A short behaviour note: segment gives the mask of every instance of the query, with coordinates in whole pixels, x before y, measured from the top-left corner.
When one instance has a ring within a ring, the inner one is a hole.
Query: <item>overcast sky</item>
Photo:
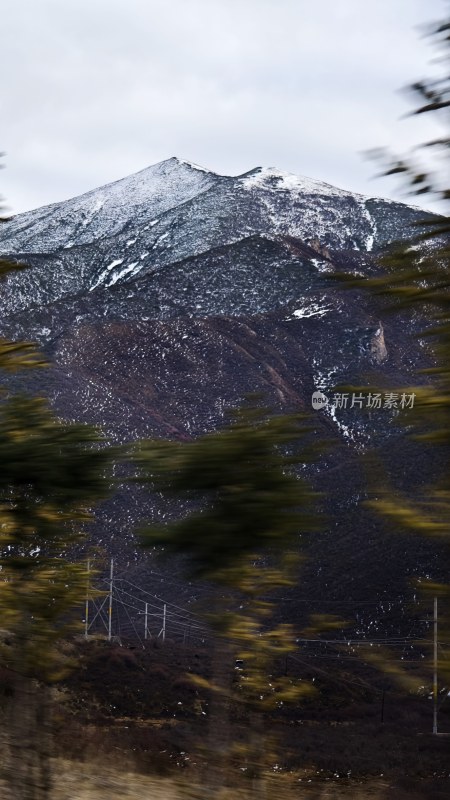
[[[320,179],[350,190],[399,198],[398,183],[372,179],[376,167],[362,158],[362,151],[386,144],[399,151],[437,132],[431,119],[399,119],[412,108],[400,88],[429,74],[433,51],[421,37],[417,26],[442,17],[447,6],[445,0],[13,0],[2,5],[0,56],[0,150],[6,152],[5,169],[0,176],[0,190],[13,213],[74,196],[177,154],[223,174],[239,174],[262,164]]]

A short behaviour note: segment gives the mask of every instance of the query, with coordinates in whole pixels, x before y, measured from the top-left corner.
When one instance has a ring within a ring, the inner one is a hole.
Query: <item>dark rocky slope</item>
[[[413,336],[422,322],[412,317],[382,317],[382,306],[359,290],[343,291],[331,276],[340,269],[367,276],[377,270],[376,255],[395,238],[411,238],[424,212],[401,204],[355,195],[318,182],[269,169],[257,169],[237,178],[216,175],[175,158],[73,200],[17,216],[1,228],[0,252],[30,265],[30,269],[10,276],[0,288],[0,333],[37,340],[54,363],[51,369],[26,377],[28,388],[45,392],[60,415],[101,425],[112,439],[122,442],[148,436],[166,436],[186,439],[222,425],[225,409],[238,405],[247,392],[261,391],[277,410],[310,410],[313,390],[327,391],[339,383],[367,384],[374,374],[388,386],[410,384],[417,369],[430,365],[426,347]],[[434,570],[434,547],[424,541],[387,535],[361,504],[365,491],[359,459],[375,443],[389,456],[395,453],[392,470],[408,489],[425,481],[432,466],[427,454],[407,443],[396,423],[399,415],[385,408],[368,414],[357,408],[342,410],[330,406],[314,415],[318,436],[338,442],[314,472],[318,488],[327,491],[325,528],[311,543],[312,559],[306,569],[301,595],[346,597],[384,596],[403,592],[405,576]],[[155,498],[144,500],[136,489],[127,487],[101,509],[94,536],[124,563],[136,557],[133,528],[139,518],[151,513],[160,518],[167,512]],[[386,569],[386,550],[392,553]]]

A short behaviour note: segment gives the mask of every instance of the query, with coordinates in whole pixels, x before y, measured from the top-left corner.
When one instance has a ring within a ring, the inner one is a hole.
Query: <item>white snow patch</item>
[[[299,194],[314,194],[334,196],[338,196],[351,195],[352,193],[338,188],[323,182],[312,179],[305,176],[299,176],[272,168],[262,168],[241,180],[245,189],[250,190],[253,188],[264,188],[282,191],[288,191]]]
[[[133,238],[135,239],[131,239],[126,242],[126,246],[129,247],[136,243],[137,239],[138,238]]]
[[[111,264],[106,267],[106,270],[109,271],[115,267],[116,266],[122,264],[124,259],[117,259],[112,261]]]
[[[156,219],[151,221],[145,226],[144,226],[142,230],[145,231],[152,227],[154,227],[160,220],[161,219]]]
[[[192,168],[199,171],[209,174],[211,174],[211,171],[193,162],[191,162],[187,160],[181,159],[177,159],[180,164],[183,164]]]
[[[336,382],[338,378],[338,369],[333,367],[327,369],[314,357],[312,363],[314,374],[314,383],[315,389],[326,394]],[[336,417],[336,407],[332,402],[332,398],[329,397],[330,402],[323,407],[323,411],[330,416],[340,432],[345,438],[354,441],[354,435],[349,426]]]
[[[374,242],[377,231],[377,227],[375,221],[372,217],[366,205],[366,201],[364,198],[361,202],[362,214],[365,219],[370,223],[371,227],[371,233],[367,235],[365,246],[367,251],[372,251]]]
[[[328,306],[322,306],[318,303],[313,302],[303,307],[298,309],[293,312],[292,317],[288,317],[287,319],[290,320],[293,318],[301,319],[304,318],[309,318],[315,316],[319,316],[321,317],[333,309]]]
[[[108,275],[113,268],[123,263],[123,259],[116,259],[111,262],[102,272],[99,276],[96,282],[90,287],[89,291],[91,291],[98,287]]]
[[[325,260],[320,260],[316,258],[311,258],[311,262],[316,268],[319,272],[332,272],[333,268],[329,261]]]
[[[165,232],[165,233],[158,237],[155,242],[152,249],[155,249],[161,242],[169,237],[169,232]]]
[[[104,199],[100,196],[95,198],[93,205],[86,210],[91,216],[84,219],[82,225],[85,229],[89,225],[93,218],[102,208],[104,204]]]
[[[135,268],[138,264],[137,260],[128,265],[118,273],[112,276],[110,280],[106,284],[107,287],[114,285],[118,280],[128,274],[132,273],[136,273],[143,267],[140,264],[139,270],[135,270]]]
[[[347,438],[354,440],[354,437],[350,428],[337,418],[336,413],[336,406],[332,404],[327,404],[326,409],[332,419],[337,426],[341,433]]]

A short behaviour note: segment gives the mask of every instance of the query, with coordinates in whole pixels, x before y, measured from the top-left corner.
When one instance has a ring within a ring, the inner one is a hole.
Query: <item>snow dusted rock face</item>
[[[417,356],[400,359],[395,344],[405,338],[394,321],[381,325],[379,312],[357,293],[343,293],[332,279],[333,272],[344,270],[367,276],[377,268],[372,254],[398,235],[405,235],[424,213],[405,205],[362,197],[318,181],[268,168],[258,168],[236,178],[221,176],[175,157],[133,175],[66,202],[19,215],[1,227],[0,253],[25,260],[32,268],[11,275],[2,286],[0,329],[14,336],[34,339],[51,350],[57,364],[71,371],[79,342],[95,329],[95,348],[87,370],[96,371],[95,360],[102,336],[111,343],[111,330],[128,331],[119,361],[133,363],[135,324],[152,325],[179,320],[244,319],[252,347],[254,337],[275,337],[278,353],[289,341],[290,383],[285,375],[278,384],[260,378],[267,364],[249,380],[245,366],[226,378],[234,384],[233,403],[238,403],[245,391],[269,389],[275,401],[309,407],[308,392],[329,391],[338,383],[363,381],[364,371],[376,364],[398,365],[407,383],[417,362],[425,356],[416,344]],[[207,375],[218,363],[207,338],[198,352],[181,367],[171,364],[179,384],[200,359],[202,374]],[[366,442],[370,436],[365,420],[339,421],[339,414],[332,412],[328,420],[349,443]],[[176,414],[161,424],[161,431],[172,427],[182,435],[203,429]],[[168,348],[152,343],[161,359],[160,371],[169,369],[171,327],[167,327]],[[205,400],[215,408],[223,402],[223,396],[209,388]],[[86,397],[78,414],[92,416],[93,410]],[[138,365],[147,364],[151,355],[143,349]],[[204,340],[207,329],[202,326],[193,338]],[[191,334],[187,332],[180,349],[188,350]],[[295,356],[302,360],[300,389]],[[137,425],[129,432],[138,437],[146,433]],[[172,386],[175,405],[180,402],[176,385]],[[127,428],[121,425],[119,439],[127,438]],[[171,404],[165,400],[160,412],[164,416]],[[101,403],[94,422],[101,424]],[[248,321],[258,316],[257,331]],[[152,391],[152,404],[157,402],[158,392]],[[392,419],[386,414],[382,431]],[[101,354],[101,363],[108,363],[108,355]],[[178,350],[175,333],[172,348]]]
[[[379,303],[359,290],[345,291],[333,280],[333,273],[344,270],[363,277],[377,271],[375,255],[394,239],[410,236],[425,212],[398,203],[359,196],[324,183],[262,167],[237,177],[220,176],[174,157],[124,179],[71,200],[16,216],[0,228],[0,253],[28,263],[31,269],[11,275],[0,286],[0,333],[38,341],[53,361],[53,369],[11,379],[16,384],[25,380],[29,389],[46,393],[60,416],[100,424],[113,441],[127,441],[142,437],[165,436],[186,439],[222,425],[226,409],[240,404],[247,393],[260,391],[277,410],[310,410],[313,391],[331,395],[338,384],[366,385],[376,373],[389,385],[410,385],[417,368],[429,366],[426,350],[412,336],[421,321],[397,316],[382,319]],[[408,469],[407,456],[402,454],[395,410],[379,409],[368,414],[357,408],[330,406],[313,413],[321,438],[336,439],[339,444],[320,466],[319,489],[330,485],[332,532],[336,523],[347,529],[347,556],[361,545],[354,520],[361,516],[360,500],[365,491],[356,459],[374,441],[397,455],[403,471]],[[103,509],[98,537],[108,549],[115,539],[121,552],[128,542],[133,549],[133,528],[140,513],[165,514],[155,501],[146,506],[130,487],[119,494]],[[377,576],[363,552],[355,567],[355,593],[366,591],[368,575],[381,582],[386,576],[382,569]],[[338,579],[335,591],[347,591],[349,582]],[[417,568],[416,558],[411,559],[410,572]],[[376,527],[371,546],[376,550]]]
[[[98,239],[116,235],[126,230],[129,225],[151,225],[154,218],[187,201],[214,185],[220,179],[211,172],[175,158],[171,158],[128,177],[91,191],[79,197],[18,215],[9,224],[3,233],[2,239],[10,253],[17,252],[50,253],[61,249],[94,242]]]
[[[11,256],[25,256],[33,272],[11,276],[3,293],[2,310],[5,314],[118,284],[129,283],[186,259],[199,256],[218,247],[231,246],[256,235],[271,239],[289,236],[309,245],[367,254],[397,237],[406,237],[423,212],[401,204],[367,198],[319,182],[271,169],[257,169],[237,178],[220,176],[184,161],[172,158],[138,173],[68,201],[19,215],[3,226],[0,235],[0,251]],[[327,270],[326,259],[315,266]]]
[[[296,331],[312,377],[312,388],[324,390],[344,379],[355,380],[369,364],[394,363],[389,327],[382,329],[378,313],[365,301],[350,302],[331,277],[339,269],[367,276],[377,268],[372,255],[395,237],[408,236],[424,212],[405,205],[365,197],[307,178],[293,175],[271,168],[257,168],[239,177],[220,176],[201,167],[173,157],[133,175],[73,199],[17,216],[0,229],[0,253],[26,261],[31,269],[10,275],[2,286],[0,330],[33,339],[53,349],[62,336],[66,344],[66,364],[70,361],[70,341],[79,340],[81,331],[100,324],[106,332],[110,323],[153,323],[181,318],[198,319],[264,316],[266,328],[279,324]],[[405,380],[415,363],[414,356],[404,362]],[[305,352],[306,332],[314,330],[314,338]],[[208,354],[205,350],[203,369],[208,370]],[[329,375],[329,387],[324,385],[324,375]]]

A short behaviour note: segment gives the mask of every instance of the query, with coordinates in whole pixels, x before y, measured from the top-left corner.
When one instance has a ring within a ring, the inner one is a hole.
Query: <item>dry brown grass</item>
[[[331,781],[328,785],[312,785],[304,780],[300,782],[292,776],[268,776],[265,791],[253,791],[249,788],[223,790],[220,794],[210,798],[204,787],[183,781],[142,775],[132,772],[121,771],[110,766],[100,767],[94,763],[77,763],[58,759],[54,765],[55,786],[50,800],[127,800],[302,800],[371,800],[400,799],[406,796],[400,792],[396,795],[394,786],[381,779],[360,783]]]
[[[186,780],[143,775],[125,767],[121,769],[110,764],[93,761],[77,762],[64,759],[55,759],[53,764],[54,786],[48,800],[190,800],[443,800],[448,797],[448,783],[444,781],[417,781],[411,778],[408,784],[380,777],[363,780],[336,779],[330,778],[319,781],[308,778],[308,773],[302,772],[302,778],[293,774],[268,774],[264,788],[236,787],[210,795],[204,785],[195,784],[187,775]],[[7,791],[0,781],[0,800],[15,800]]]
[[[51,800],[114,800],[118,798],[133,800],[181,800],[182,796],[177,791],[173,781],[134,774],[113,769],[109,767],[105,769],[99,769],[97,765],[59,761],[55,765],[55,785]]]

